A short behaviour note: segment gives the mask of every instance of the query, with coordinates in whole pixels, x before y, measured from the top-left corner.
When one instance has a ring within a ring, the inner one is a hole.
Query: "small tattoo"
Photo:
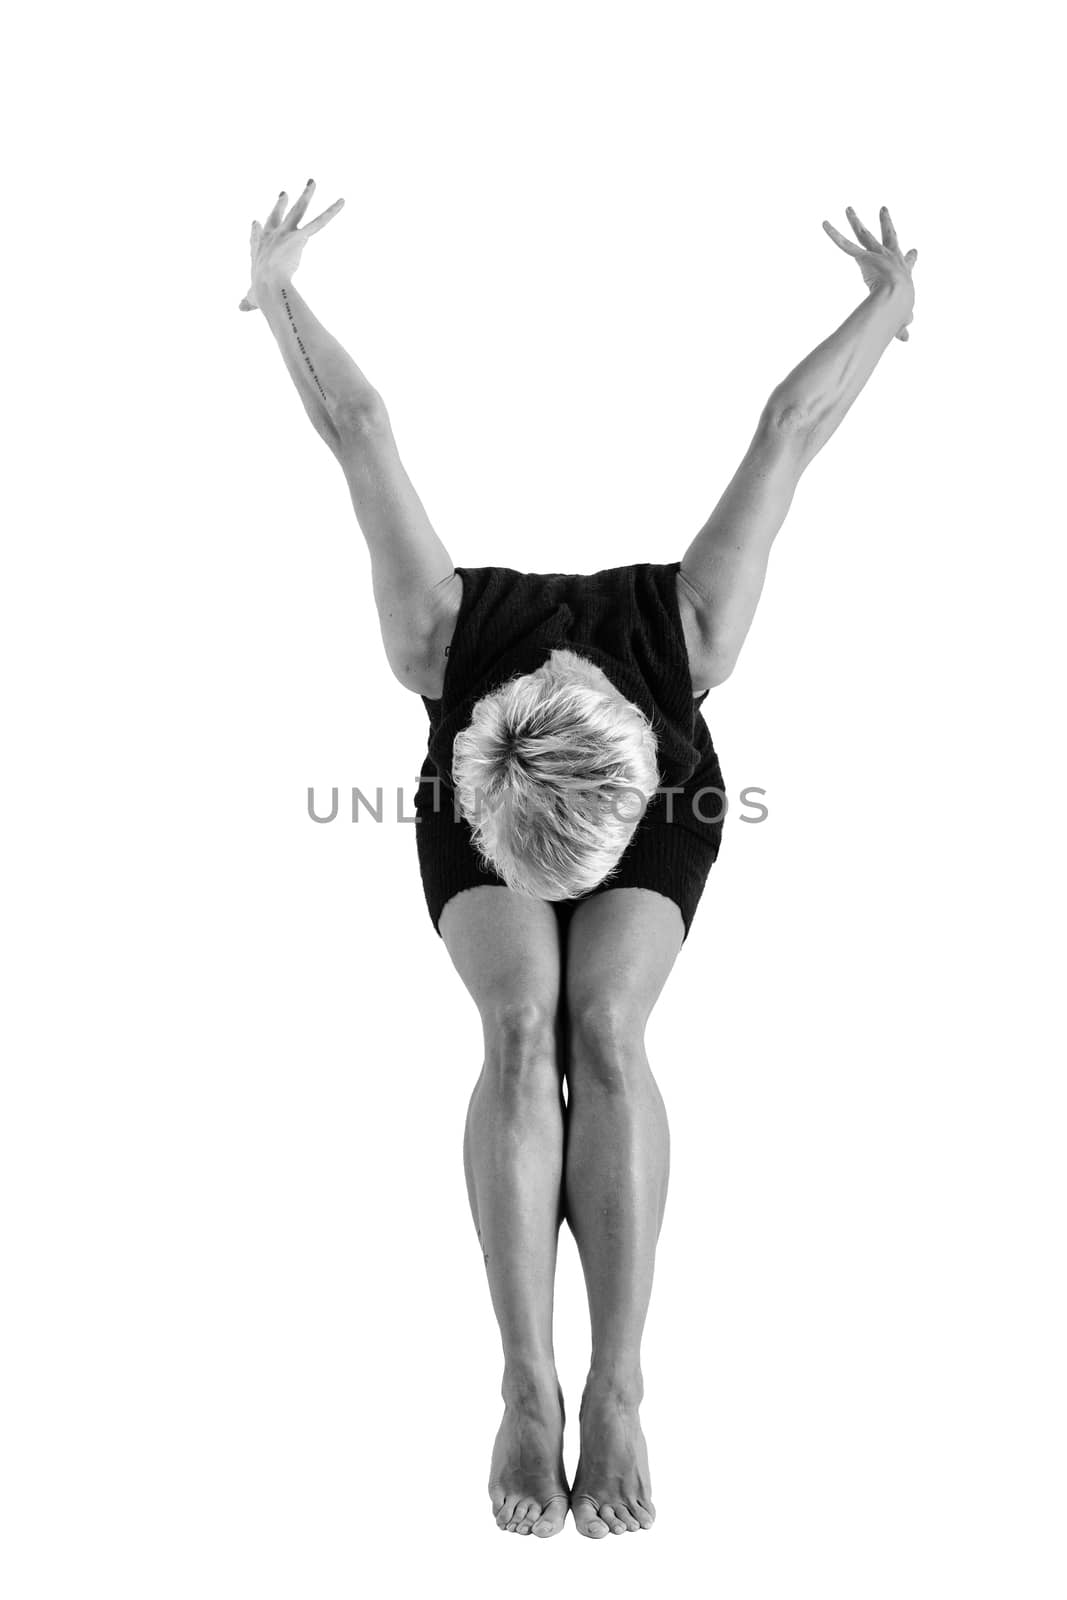
[[[308,369],[324,402],[326,402],[325,392],[320,382],[300,336],[284,289],[283,287],[281,294],[296,341]]]

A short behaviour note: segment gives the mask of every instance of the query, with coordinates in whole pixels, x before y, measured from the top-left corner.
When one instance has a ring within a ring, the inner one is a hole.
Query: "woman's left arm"
[[[762,592],[771,546],[786,517],[802,473],[840,423],[894,337],[905,340],[915,298],[910,274],[918,251],[901,255],[888,211],[881,208],[882,244],[878,243],[848,207],[849,220],[861,244],[852,244],[826,221],[823,228],[842,249],[856,257],[870,293],[845,321],[778,384],[766,403],[748,450],[708,519],[686,548],[678,573],[679,608],[687,641],[694,692],[719,685],[731,674],[750,627]]]
[[[880,358],[894,338],[908,340],[907,324],[912,320],[915,295],[911,271],[918,254],[914,249],[902,256],[887,208],[881,207],[882,243],[861,223],[851,206],[845,209],[860,244],[847,239],[827,221],[822,226],[839,247],[856,258],[870,293],[835,332],[819,345],[779,384],[774,397],[779,411],[789,413],[804,435],[804,464],[811,460],[833,434],[871,375]]]

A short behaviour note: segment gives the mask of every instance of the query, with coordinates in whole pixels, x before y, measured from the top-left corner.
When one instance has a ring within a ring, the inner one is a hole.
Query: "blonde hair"
[[[512,889],[549,901],[571,899],[605,882],[613,873],[661,779],[657,761],[657,740],[647,716],[612,685],[597,666],[567,648],[556,648],[538,671],[516,676],[475,703],[469,725],[454,737],[452,770],[457,799],[482,861]]]

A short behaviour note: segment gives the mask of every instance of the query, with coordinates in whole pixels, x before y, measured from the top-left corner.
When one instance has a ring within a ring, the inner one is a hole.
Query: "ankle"
[[[559,1395],[559,1381],[553,1358],[549,1357],[533,1360],[527,1358],[506,1360],[501,1388],[502,1396],[507,1405],[527,1405],[547,1400],[554,1403]]]
[[[626,1407],[638,1407],[645,1396],[643,1376],[639,1365],[601,1362],[594,1361],[587,1378],[583,1395],[583,1402],[612,1403]]]

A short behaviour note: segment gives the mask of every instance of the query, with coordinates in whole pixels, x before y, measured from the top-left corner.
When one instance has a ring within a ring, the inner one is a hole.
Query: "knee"
[[[583,1080],[595,1083],[613,1092],[625,1092],[647,1071],[644,1043],[646,1016],[628,995],[619,993],[598,996],[576,1001],[568,1009],[569,1037],[568,1070],[572,1085]]]
[[[538,1091],[552,1086],[557,1093],[560,1079],[556,1045],[556,1016],[554,1007],[538,999],[508,997],[495,1002],[483,1011],[486,1053],[486,1069],[500,1086],[512,1091]]]

